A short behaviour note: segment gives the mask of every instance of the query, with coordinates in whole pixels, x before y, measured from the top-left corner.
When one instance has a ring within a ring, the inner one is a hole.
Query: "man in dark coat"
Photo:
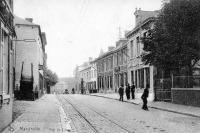
[[[120,97],[119,101],[123,101],[124,89],[122,85],[119,87],[118,93],[119,92]]]
[[[147,100],[149,93],[149,84],[147,84],[145,89],[144,90],[144,91],[141,97],[143,101],[143,104],[142,109],[147,110],[148,110],[147,104]]]
[[[134,95],[135,91],[135,87],[134,82],[131,87],[131,91],[132,99],[135,99],[135,93]]]
[[[128,101],[130,98],[130,86],[131,85],[127,84],[125,92],[126,92],[126,95]]]
[[[75,91],[73,87],[72,90],[72,94],[75,94]]]

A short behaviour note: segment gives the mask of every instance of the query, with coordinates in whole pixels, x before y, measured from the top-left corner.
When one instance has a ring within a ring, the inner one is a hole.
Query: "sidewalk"
[[[62,133],[71,133],[73,132],[71,126],[70,120],[67,117],[61,105],[57,99],[55,95],[44,95],[43,97],[31,103],[33,104],[25,110],[23,114],[18,117],[14,122],[3,131],[3,133],[37,133]]]
[[[175,113],[186,115],[194,117],[199,117],[200,119],[200,108],[198,107],[189,106],[176,104],[167,102],[161,102],[157,101],[155,102],[148,102],[148,107],[161,110]],[[118,93],[111,93],[107,94],[101,93],[93,93],[95,94],[90,94],[91,96],[95,96],[107,98],[117,100],[119,100],[119,96]],[[124,102],[133,103],[131,104],[141,105],[142,107],[142,100],[138,98],[133,100],[127,100],[124,94]]]

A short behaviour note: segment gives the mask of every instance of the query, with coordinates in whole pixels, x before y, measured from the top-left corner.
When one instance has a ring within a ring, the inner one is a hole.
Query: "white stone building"
[[[35,93],[36,97],[41,96],[44,92],[44,82],[43,71],[43,67],[46,63],[46,57],[45,50],[46,40],[45,33],[42,33],[39,25],[32,23],[33,19],[32,18],[28,18],[25,20],[16,16],[15,17],[15,28],[17,36],[16,47],[16,80],[15,84],[20,87],[21,90],[23,88],[21,83],[19,83],[23,80],[31,79],[32,77],[33,82],[33,86],[32,86],[30,91],[33,91],[30,93]],[[26,85],[25,86],[26,88],[30,88]]]
[[[149,100],[152,101],[154,100],[154,67],[149,65],[145,65],[141,60],[141,56],[143,52],[143,45],[140,39],[148,34],[148,29],[153,27],[153,24],[157,15],[159,14],[159,11],[144,11],[140,9],[136,9],[135,14],[134,12],[135,18],[135,23],[136,25],[134,29],[126,33],[126,37],[128,40],[128,48],[129,54],[128,52],[129,57],[128,66],[128,81],[131,86],[133,82],[134,83],[136,87],[136,98],[140,98],[144,88],[145,88],[148,83],[150,86],[150,95]]]
[[[76,82],[75,88],[79,94],[80,92],[81,94],[81,89],[83,89],[84,93],[96,93],[97,91],[97,69],[96,62],[91,58],[89,58],[89,61],[84,63],[81,65],[76,67],[76,69],[74,73],[75,78]],[[81,81],[83,81],[83,88],[81,88]]]

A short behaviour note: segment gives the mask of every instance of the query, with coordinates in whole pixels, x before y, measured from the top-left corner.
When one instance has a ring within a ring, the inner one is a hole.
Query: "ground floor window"
[[[138,78],[137,75],[138,77],[137,71],[136,69],[135,74],[135,85],[138,89]]]
[[[124,74],[124,85],[126,86],[128,82],[128,76],[126,71]]]
[[[140,80],[139,78],[140,82],[140,88],[144,88],[144,69],[140,69],[139,73],[140,71]]]
[[[2,28],[2,41],[0,42],[1,48],[1,68],[2,73],[3,77],[2,75],[3,93],[5,94],[9,94],[10,82],[10,69],[9,67],[10,63],[9,65],[10,56],[9,41],[8,35]]]
[[[94,89],[96,89],[96,81],[94,81]]]
[[[135,83],[134,82],[134,71],[131,71],[131,84]]]
[[[3,43],[2,45],[0,40],[0,94],[4,93],[3,92]]]
[[[113,88],[113,76],[110,76],[110,88]]]
[[[136,70],[135,69],[135,86],[138,88],[145,88],[147,83],[148,84],[150,85],[150,68],[148,67],[149,68],[144,68]],[[133,74],[134,76],[134,74],[131,70],[131,77],[134,77]],[[132,80],[134,80],[133,78]]]
[[[101,87],[104,88],[104,78],[102,76],[101,81],[102,84]]]
[[[124,86],[124,75],[122,74],[119,76],[121,77],[120,80],[120,85]]]
[[[145,68],[146,76],[146,84],[150,85],[150,68],[148,67],[149,68]]]

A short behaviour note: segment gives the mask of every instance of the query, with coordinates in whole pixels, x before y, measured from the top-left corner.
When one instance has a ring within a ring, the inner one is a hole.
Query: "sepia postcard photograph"
[[[0,0],[0,133],[200,133],[200,0]]]

